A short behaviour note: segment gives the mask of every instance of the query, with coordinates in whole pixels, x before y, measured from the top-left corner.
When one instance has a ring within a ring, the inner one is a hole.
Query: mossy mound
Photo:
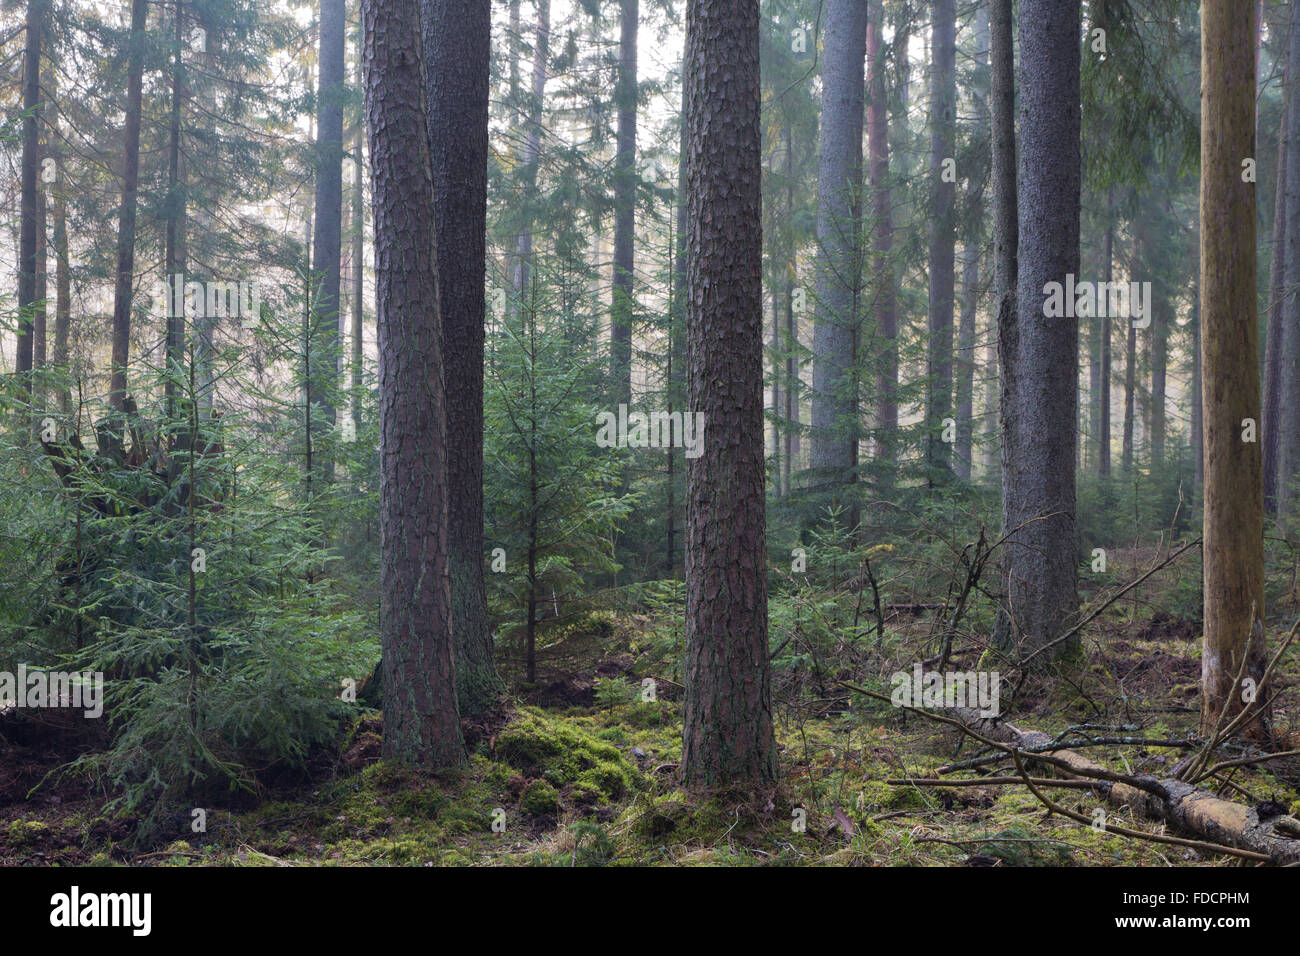
[[[518,718],[501,732],[496,743],[496,756],[529,778],[543,780],[554,789],[574,788],[586,803],[594,796],[610,801],[618,800],[640,785],[640,775],[619,749],[569,722],[552,718],[534,710],[521,708]]]

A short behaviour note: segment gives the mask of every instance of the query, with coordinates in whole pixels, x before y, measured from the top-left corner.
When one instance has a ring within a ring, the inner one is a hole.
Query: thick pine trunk
[[[1020,105],[1018,291],[1014,349],[1004,356],[1002,368],[1010,388],[1004,391],[1004,415],[1011,419],[1004,431],[1004,497],[1009,627],[998,634],[1001,643],[1023,657],[1049,644],[1067,627],[1078,608],[1075,478],[1078,388],[1061,386],[1077,381],[1078,319],[1046,315],[1046,287],[1079,272],[1080,150],[1080,7],[1071,0],[1020,0],[1021,101]],[[1055,646],[1055,656],[1072,649],[1074,640]]]
[[[494,665],[484,568],[483,435],[483,381],[485,306],[490,0],[422,0],[427,103],[437,224],[438,270],[447,401],[447,436],[451,590],[458,692],[461,714],[475,715],[491,707],[504,688]]]
[[[1241,159],[1253,155],[1255,104],[1252,71],[1253,5],[1246,16],[1237,0],[1202,0],[1202,60],[1200,254],[1204,436],[1204,630],[1202,668],[1202,728],[1211,732],[1221,712],[1238,713],[1244,705],[1242,689],[1233,685],[1235,675],[1245,655],[1247,674],[1258,684],[1264,667],[1263,506],[1260,444],[1244,440],[1245,419],[1259,423],[1260,409],[1256,311],[1255,185],[1241,181]],[[1266,716],[1262,712],[1246,729],[1258,738],[1267,736]],[[1300,163],[1288,179],[1300,198]],[[1267,688],[1259,687],[1254,706],[1257,710],[1266,698]],[[1300,43],[1300,33],[1293,30],[1292,50]]]
[[[866,27],[866,7],[862,0],[828,0],[822,79],[822,105],[819,140],[816,302],[813,349],[814,355],[811,452],[810,467],[818,472],[817,484],[836,485],[853,481],[857,442],[855,378],[856,364],[855,348],[861,276],[859,238]]]
[[[460,765],[466,758],[457,709],[448,552],[446,410],[438,301],[437,256],[432,170],[424,99],[419,0],[362,0],[365,37],[366,107],[371,166],[377,301],[381,451],[381,629],[384,716],[383,751],[386,758],[433,767]]]
[[[771,704],[767,608],[763,439],[759,0],[690,0],[687,12],[687,46],[684,66],[687,144],[687,243],[688,413],[706,416],[702,456],[689,460],[685,698],[682,764],[684,779],[692,787],[771,785],[778,773]]]

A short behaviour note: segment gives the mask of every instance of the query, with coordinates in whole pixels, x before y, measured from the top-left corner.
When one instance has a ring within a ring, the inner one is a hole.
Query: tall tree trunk
[[[995,309],[997,317],[997,349],[1000,380],[999,410],[1000,442],[1000,463],[1004,483],[1011,466],[1008,457],[1018,447],[1013,433],[1019,428],[1018,408],[1015,402],[1019,387],[1014,378],[1018,370],[1019,335],[1016,294],[1018,279],[1018,238],[1019,226],[1017,185],[1015,83],[1012,0],[990,0],[991,118]],[[996,643],[1006,646],[1012,640],[1010,615],[1004,612],[997,616],[994,636]],[[1002,522],[1004,530],[1013,527],[1011,502],[1003,487]],[[1004,553],[1000,571],[1003,590],[1007,588],[1012,568]]]
[[[1003,414],[1012,418],[1004,433],[1004,492],[1009,630],[998,635],[1002,643],[1022,658],[1045,648],[1066,629],[1078,608],[1075,467],[1078,390],[1071,385],[1077,380],[1078,320],[1070,315],[1047,316],[1046,290],[1049,283],[1065,284],[1067,274],[1078,274],[1080,187],[1080,6],[1072,0],[1020,0],[1021,99],[1020,104],[1018,302],[1014,352],[1003,356],[1002,369],[1010,388],[1004,391]],[[1077,638],[1040,655],[1035,664],[1074,649]]]
[[[686,784],[695,787],[771,785],[778,773],[771,704],[768,637],[763,446],[761,176],[759,40],[759,0],[690,0],[687,10],[685,77],[687,156],[689,414],[703,414],[707,429],[702,455],[689,461],[685,697],[682,766]]]
[[[929,183],[931,200],[928,263],[929,267],[926,426],[927,458],[931,481],[941,480],[942,473],[951,468],[951,450],[943,435],[945,421],[952,409],[953,375],[952,361],[954,296],[955,181],[948,171],[955,162],[955,120],[956,98],[955,41],[956,31],[955,0],[935,0],[932,4],[932,73],[930,103],[931,130]]]
[[[1108,315],[1097,320],[1101,330],[1097,432],[1098,440],[1098,475],[1104,478],[1111,474],[1111,404],[1110,400],[1111,372],[1111,344],[1113,332],[1113,317]],[[1108,187],[1106,194],[1106,226],[1103,238],[1102,257],[1102,272],[1108,288],[1113,279],[1114,237],[1114,206],[1113,187]]]
[[[139,167],[140,134],[142,115],[142,91],[144,48],[148,9],[146,0],[132,0],[131,24],[128,61],[127,94],[124,129],[123,182],[116,251],[116,271],[112,333],[112,351],[109,401],[115,410],[122,413],[126,396],[130,338],[130,324],[134,277],[134,256]]]
[[[957,434],[955,470],[958,476],[967,482],[971,479],[973,462],[974,412],[974,384],[977,310],[981,286],[980,277],[980,255],[983,243],[983,170],[981,166],[978,171],[968,171],[970,188],[967,235],[963,250],[962,294],[958,334],[957,381]],[[975,74],[972,86],[976,127],[988,128],[989,123],[987,98],[989,43],[989,12],[987,2],[980,2],[976,11],[974,60]]]
[[[1126,479],[1130,478],[1134,460],[1134,438],[1136,411],[1136,366],[1137,362],[1136,329],[1131,319],[1125,319],[1126,343],[1124,393],[1124,409],[1122,443],[1121,469]],[[1143,224],[1136,225],[1133,248],[1137,250],[1143,248]]]
[[[164,238],[164,273],[166,288],[177,282],[184,283],[183,275],[186,267],[185,233],[185,185],[182,181],[181,136],[182,115],[181,100],[184,83],[183,47],[184,41],[184,0],[176,0],[173,6],[173,50],[168,131],[166,219]],[[173,314],[174,295],[167,295],[165,304],[164,353],[166,373],[164,387],[168,419],[174,419],[177,414],[176,396],[184,381],[184,312]]]
[[[869,178],[873,203],[872,274],[877,289],[875,298],[876,328],[880,341],[876,381],[876,457],[883,462],[893,462],[898,424],[898,373],[896,292],[892,259],[893,232],[892,203],[889,179],[889,133],[885,59],[881,51],[884,21],[882,0],[871,0],[866,45],[868,88],[867,115],[866,121],[869,146]]]
[[[1246,418],[1258,424],[1260,408],[1256,310],[1255,185],[1241,181],[1241,157],[1253,156],[1255,108],[1253,75],[1242,66],[1252,62],[1254,8],[1246,16],[1235,0],[1202,0],[1200,241],[1203,395],[1205,424],[1204,567],[1204,629],[1202,667],[1202,730],[1211,733],[1223,710],[1234,716],[1247,705],[1233,680],[1245,657],[1245,674],[1259,684],[1264,666],[1263,520],[1261,454],[1258,441],[1243,441]],[[1244,730],[1261,740],[1267,737],[1266,688],[1259,686],[1252,707],[1258,712]],[[1300,61],[1300,25],[1296,23],[1291,36],[1293,62]],[[1300,164],[1294,164],[1296,175],[1287,178],[1300,199]],[[1288,262],[1288,278],[1298,268]]]
[[[957,407],[956,412],[956,444],[953,465],[955,475],[965,481],[971,480],[972,464],[974,359],[976,317],[979,289],[979,249],[977,244],[968,241],[963,247],[962,289],[957,353],[955,358]]]
[[[1286,483],[1279,481],[1279,451],[1280,437],[1286,419],[1281,402],[1282,374],[1286,288],[1284,284],[1287,255],[1287,222],[1288,142],[1291,137],[1290,125],[1293,73],[1290,53],[1291,47],[1288,41],[1286,48],[1283,82],[1283,113],[1278,132],[1274,212],[1272,234],[1263,397],[1262,446],[1263,492],[1267,514],[1277,513],[1279,491]],[[1292,18],[1296,13],[1296,3],[1290,5]]]
[[[787,260],[784,267],[784,298],[785,308],[784,347],[786,351],[785,369],[784,412],[785,423],[783,467],[783,485],[787,494],[792,489],[797,457],[800,452],[800,422],[799,329],[794,303],[797,274],[796,253],[793,240],[792,224],[785,223],[790,238],[787,244]],[[794,210],[794,183],[793,142],[788,125],[784,128],[786,171],[786,210]]]
[[[483,420],[489,76],[491,0],[422,0],[427,100],[437,229],[438,265],[447,402],[447,451],[451,581],[458,692],[461,714],[476,715],[492,707],[504,688],[495,668],[484,573]]]
[[[537,0],[537,14],[531,92],[523,150],[519,160],[523,182],[522,201],[524,224],[516,236],[516,259],[513,281],[514,292],[518,302],[523,303],[529,282],[533,245],[532,220],[532,205],[535,199],[545,88],[547,78],[550,34],[550,0]]]
[[[66,216],[66,200],[60,187],[55,193],[53,203],[54,213],[53,240],[55,251],[55,276],[56,300],[54,338],[52,361],[59,370],[58,405],[61,412],[67,415],[71,406],[71,393],[67,382],[69,358],[70,302],[70,260]]]
[[[30,0],[26,11],[23,71],[23,93],[22,154],[20,176],[20,217],[18,291],[19,320],[15,369],[24,390],[29,388],[34,353],[33,330],[37,285],[39,227],[38,222],[38,173],[40,166],[40,136],[37,110],[40,100],[40,71],[41,49],[47,6],[45,0]]]
[[[1291,89],[1287,102],[1285,225],[1283,253],[1283,283],[1278,386],[1279,398],[1277,464],[1277,514],[1280,526],[1285,530],[1287,519],[1295,507],[1292,483],[1300,469],[1300,329],[1300,162],[1295,161],[1300,155],[1300,95]],[[1291,20],[1289,35],[1289,59],[1292,64],[1300,64],[1300,11],[1295,11]],[[1293,69],[1292,79],[1300,78],[1300,69]],[[1207,364],[1204,374],[1211,375]]]
[[[431,159],[424,99],[419,0],[361,0],[365,37],[367,127],[370,150],[376,274],[381,448],[381,629],[384,715],[383,752],[388,759],[434,767],[459,765],[466,757],[457,708],[448,551],[446,411],[438,300],[437,245]]]
[[[859,229],[862,156],[866,7],[862,0],[828,0],[822,80],[822,105],[819,141],[816,302],[813,349],[814,357],[811,456],[810,467],[819,472],[817,483],[829,485],[853,482],[857,440],[855,379],[856,359],[854,352],[860,293]]]
[[[313,390],[319,413],[311,418],[317,433],[334,428],[337,421],[336,400],[339,384],[339,339],[342,227],[343,106],[346,98],[346,0],[320,0],[320,41],[317,106],[316,181],[312,251],[313,294],[312,299],[313,350],[316,354],[316,384]],[[334,475],[334,455],[327,452],[331,445],[326,442],[315,458],[316,480],[330,481]]]
[[[351,314],[350,319],[351,367],[350,397],[351,413],[354,425],[360,423],[364,365],[364,246],[365,224],[364,181],[364,114],[357,124],[353,147],[353,174],[351,212],[351,245],[352,287],[350,299]],[[362,68],[364,37],[359,34],[356,55],[356,81],[358,90],[365,88]]]
[[[614,239],[611,323],[611,377],[614,390],[614,404],[631,404],[632,327],[635,310],[634,285],[635,241],[637,84],[637,37],[639,10],[638,0],[620,0],[621,31],[617,80],[615,95],[617,114],[616,151],[614,169]]]

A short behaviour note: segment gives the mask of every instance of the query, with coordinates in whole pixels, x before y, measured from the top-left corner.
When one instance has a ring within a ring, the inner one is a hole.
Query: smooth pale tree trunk
[[[932,73],[930,99],[930,160],[929,179],[931,200],[928,263],[929,267],[926,426],[927,457],[931,481],[940,480],[941,474],[951,468],[951,443],[945,439],[945,421],[952,411],[955,224],[955,172],[948,174],[955,162],[956,91],[955,50],[956,25],[955,0],[935,0],[931,5],[932,27]]]
[[[705,415],[704,452],[688,462],[688,515],[685,698],[682,769],[687,785],[694,788],[769,786],[778,772],[771,703],[768,636],[763,440],[759,0],[689,0],[684,64],[687,150],[687,267],[688,413]]]
[[[819,473],[814,481],[829,486],[851,483],[857,447],[856,345],[861,271],[859,238],[866,27],[866,4],[860,0],[828,0],[822,79],[822,107],[819,138],[818,208],[811,451],[810,467]]]
[[[876,390],[876,457],[882,461],[893,462],[898,424],[898,373],[896,293],[892,257],[893,235],[892,204],[889,177],[889,133],[885,59],[881,51],[884,17],[882,0],[871,0],[866,46],[868,89],[866,125],[869,145],[869,164],[868,171],[873,207],[873,229],[871,237],[872,276],[877,288],[875,299],[876,327],[880,351],[877,361]]]
[[[1254,155],[1255,107],[1252,56],[1254,9],[1231,0],[1203,0],[1201,8],[1201,105],[1200,272],[1204,425],[1204,631],[1202,656],[1201,729],[1210,733],[1224,710],[1230,717],[1250,705],[1257,713],[1242,729],[1262,741],[1268,736],[1266,687],[1258,687],[1254,702],[1248,706],[1233,678],[1245,658],[1245,672],[1258,686],[1264,667],[1264,630],[1263,517],[1261,451],[1258,440],[1243,441],[1245,420],[1260,421],[1256,304],[1255,185],[1242,181],[1241,158]],[[1294,63],[1300,38],[1294,28],[1291,39]],[[1300,188],[1300,175],[1288,175],[1288,187]]]
[[[346,24],[345,0],[321,0],[316,149],[316,183],[312,248],[314,350],[316,383],[312,397],[319,410],[311,419],[317,434],[335,428],[337,417],[335,401],[339,385],[339,339],[342,227],[343,108],[346,96],[345,76]],[[328,481],[333,478],[334,456],[328,452],[331,443],[325,442],[315,456],[315,481]]]
[[[516,261],[513,277],[513,287],[517,302],[522,306],[529,284],[533,246],[532,217],[531,206],[535,198],[545,87],[547,78],[550,34],[550,0],[537,0],[537,13],[532,72],[531,99],[529,104],[523,148],[518,162],[522,170],[524,226],[516,235],[515,250]]]
[[[485,582],[483,471],[483,374],[484,362],[489,79],[491,0],[422,0],[426,88],[437,226],[438,265],[447,405],[447,443],[451,588],[459,703],[462,715],[476,715],[492,707],[504,688],[495,668]]]
[[[1003,414],[1011,419],[1004,431],[1004,493],[1008,628],[997,634],[1001,644],[1022,659],[1044,649],[1066,630],[1078,611],[1075,467],[1078,397],[1077,387],[1078,320],[1067,315],[1047,317],[1045,286],[1079,272],[1080,159],[1080,6],[1072,0],[1020,0],[1020,88],[1018,300],[1014,350],[1004,355],[1002,369],[1010,388],[1004,391]],[[1037,667],[1077,646],[1077,636],[1041,653],[1033,662]]]
[[[638,0],[620,0],[621,29],[615,98],[618,111],[614,171],[614,241],[611,319],[611,378],[614,389],[614,404],[631,404],[632,329],[635,310],[634,285],[635,239],[637,86],[637,40],[639,9]]]
[[[381,633],[383,684],[383,755],[390,760],[432,767],[456,766],[466,759],[457,706],[448,551],[446,408],[439,314],[435,210],[426,112],[418,0],[361,0],[365,36],[366,112],[371,162],[377,314],[381,448]]]
[[[1281,404],[1281,376],[1283,343],[1284,284],[1286,251],[1287,205],[1287,160],[1292,74],[1288,28],[1282,89],[1283,97],[1283,113],[1277,136],[1274,214],[1272,228],[1266,347],[1263,389],[1262,455],[1264,497],[1266,513],[1276,514],[1278,490],[1278,446],[1283,418]],[[1293,16],[1297,5],[1293,3],[1291,9]]]
[[[1098,438],[1098,475],[1104,478],[1111,474],[1111,395],[1111,343],[1113,332],[1113,317],[1108,316],[1097,320],[1101,331],[1097,430]],[[1106,195],[1106,226],[1103,238],[1102,259],[1104,281],[1109,285],[1113,280],[1114,212],[1113,187],[1108,187]]]
[[[112,328],[110,388],[109,400],[112,407],[119,412],[123,412],[127,391],[127,367],[129,359],[131,310],[133,293],[135,244],[142,100],[143,60],[148,8],[145,0],[132,0],[124,136],[123,175],[116,250],[116,263]]]

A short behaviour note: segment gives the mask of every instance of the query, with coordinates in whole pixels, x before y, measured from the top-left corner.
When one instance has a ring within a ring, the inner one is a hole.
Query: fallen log
[[[1061,762],[1091,780],[1092,789],[1114,806],[1127,807],[1150,819],[1161,820],[1177,828],[1217,843],[1265,855],[1275,864],[1300,864],[1300,841],[1287,833],[1300,835],[1300,820],[1285,814],[1261,819],[1257,809],[1220,798],[1209,792],[1177,779],[1163,779],[1150,775],[1136,775],[1132,778],[1138,786],[1116,780],[1097,779],[1095,775],[1108,769],[1082,754],[1068,749],[1052,750],[1053,763],[1048,764],[1040,758],[1045,754],[1025,752],[1033,748],[1044,750],[1052,745],[1053,736],[1039,731],[1025,730],[996,718],[981,718],[976,710],[957,708],[951,711],[961,724],[983,737],[1018,750],[1026,764],[1037,763],[1064,774]]]

